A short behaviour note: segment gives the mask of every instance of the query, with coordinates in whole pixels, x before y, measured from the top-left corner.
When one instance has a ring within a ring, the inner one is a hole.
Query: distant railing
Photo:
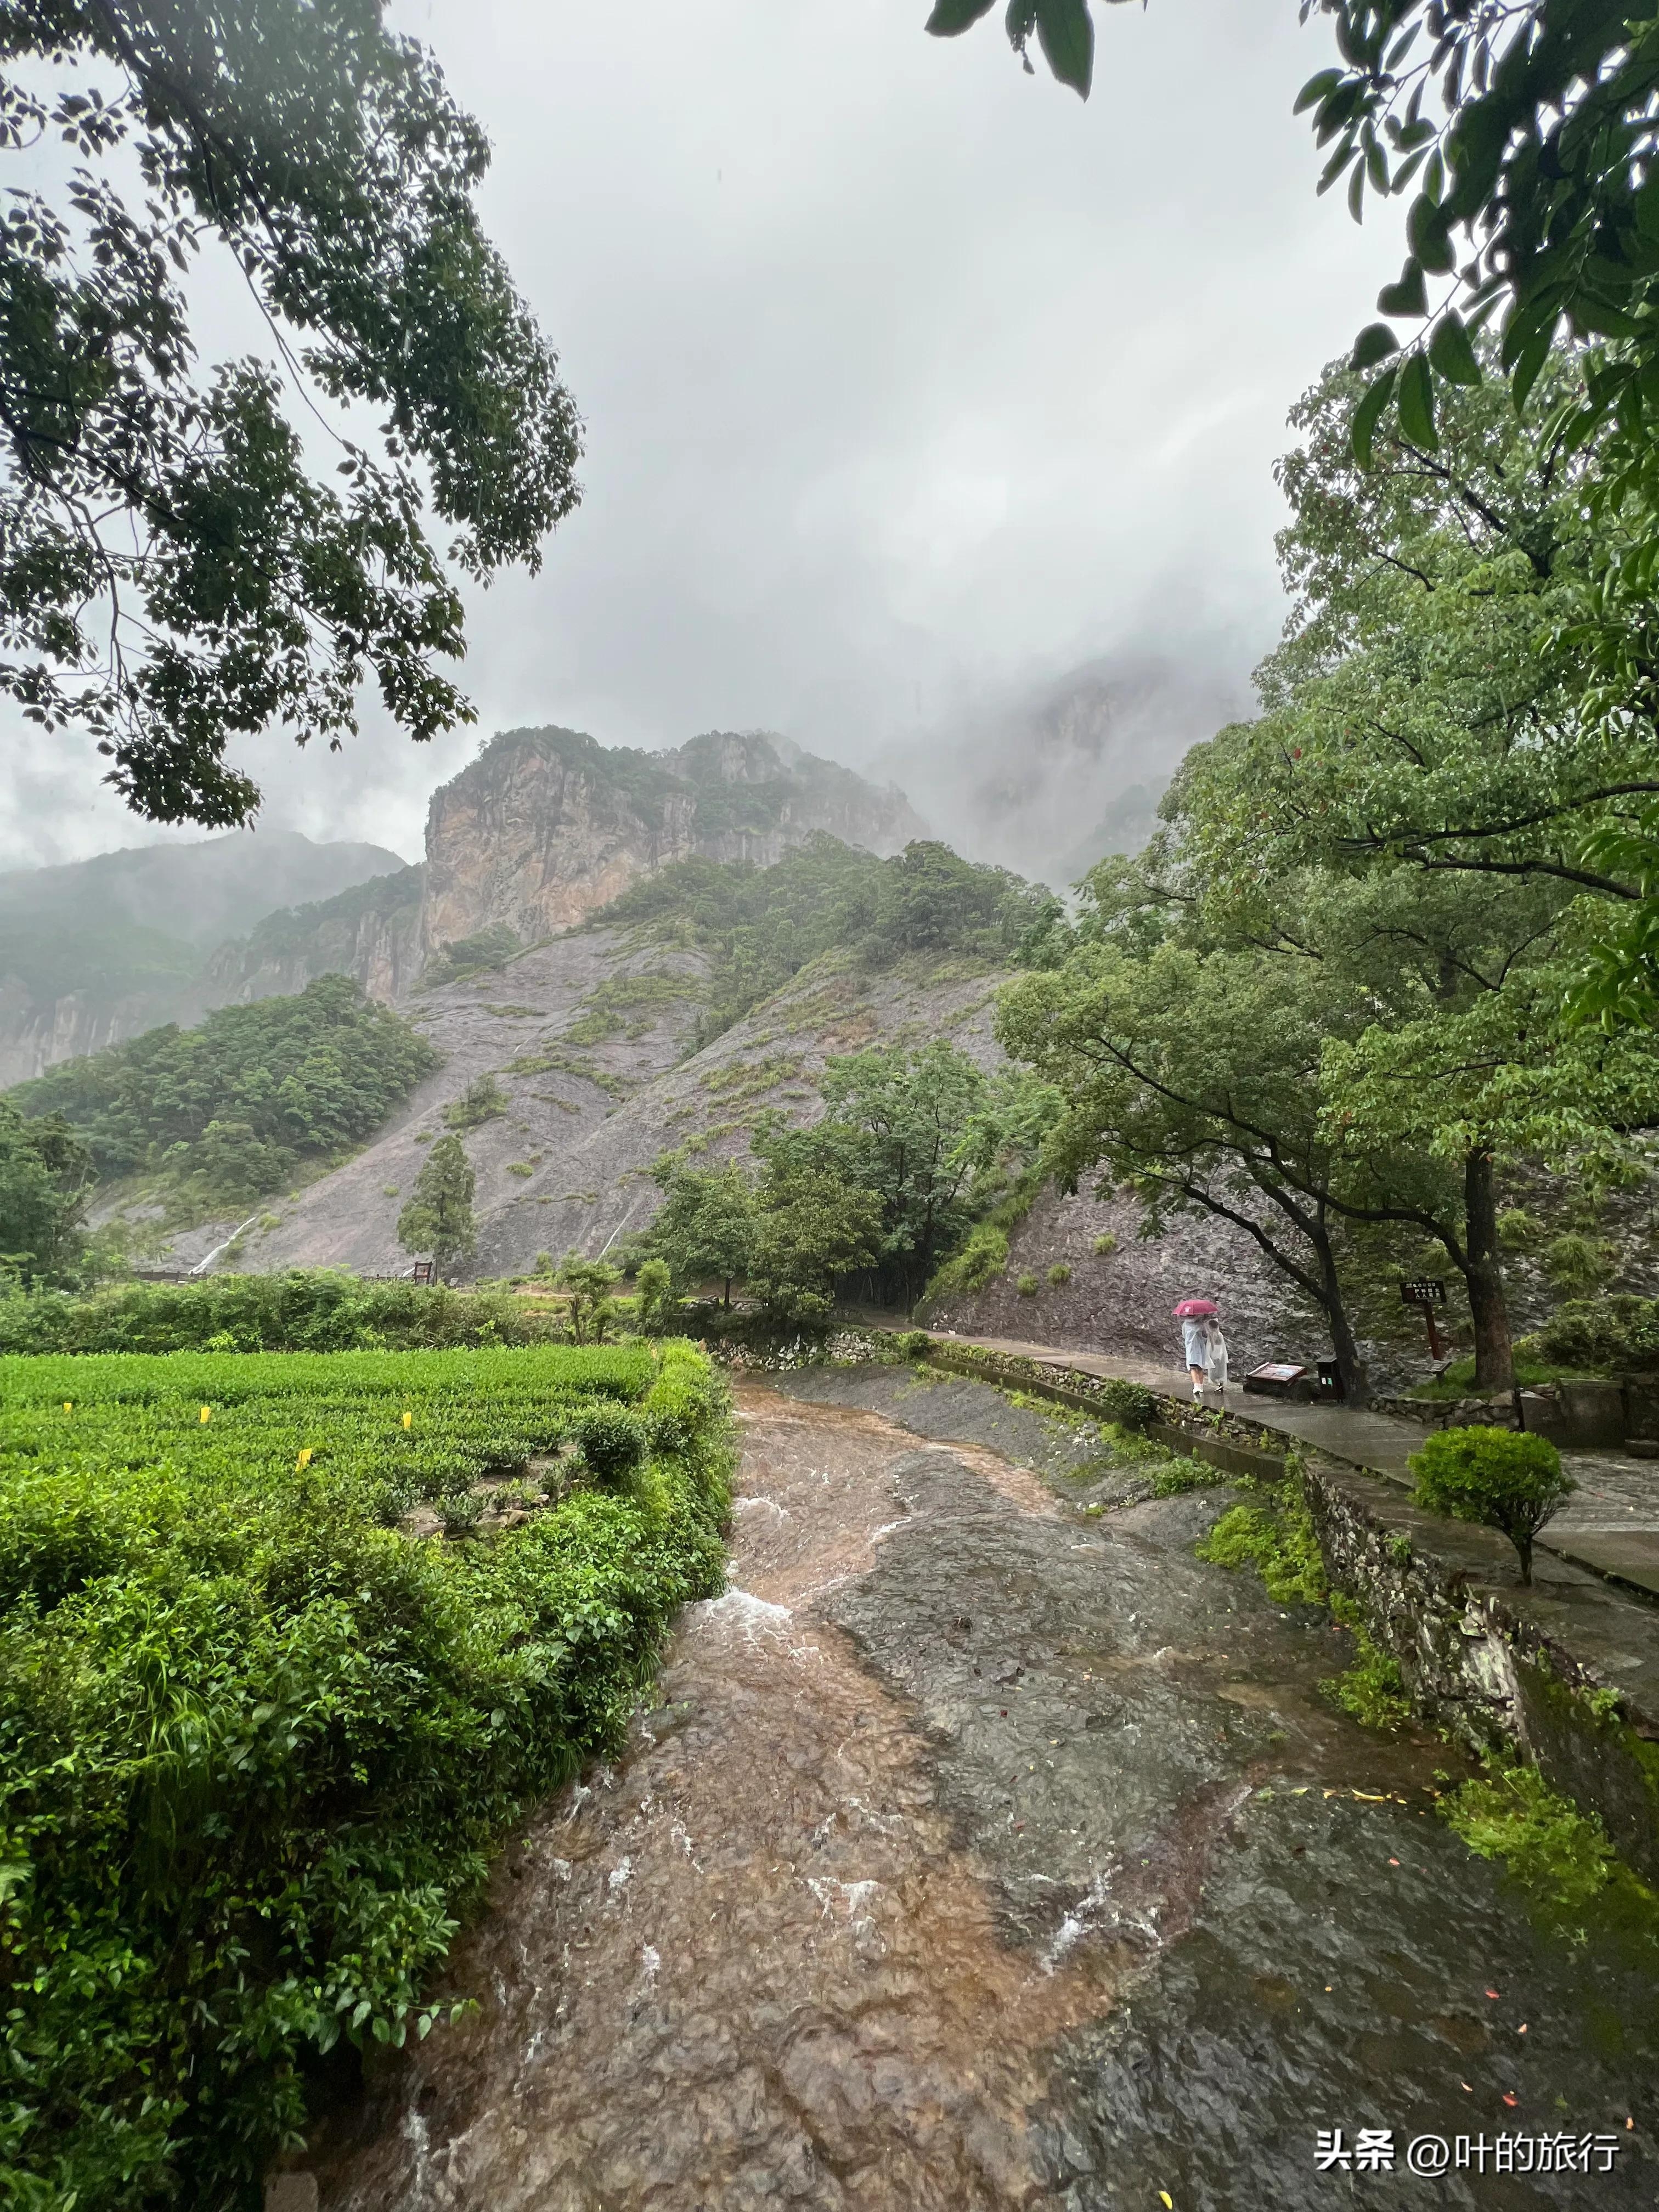
[[[436,1282],[434,1261],[416,1261],[410,1267],[398,1271],[359,1273],[358,1279],[369,1282],[391,1281],[411,1281],[417,1285],[433,1286]],[[158,1268],[134,1267],[131,1279],[138,1282],[159,1284],[179,1284],[206,1279],[192,1268]]]

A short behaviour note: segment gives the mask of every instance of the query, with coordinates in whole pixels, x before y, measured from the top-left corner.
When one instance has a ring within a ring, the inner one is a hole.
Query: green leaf
[[[1397,349],[1397,341],[1388,325],[1380,322],[1366,326],[1356,341],[1349,367],[1355,371],[1364,371]]]
[[[1423,267],[1414,257],[1407,262],[1401,278],[1395,283],[1383,288],[1377,296],[1377,307],[1382,314],[1393,317],[1422,317],[1427,313],[1426,291]]]
[[[1355,462],[1361,470],[1369,470],[1372,465],[1372,445],[1376,427],[1394,391],[1397,377],[1397,368],[1391,367],[1370,386],[1356,410],[1351,429],[1351,445]]]
[[[1483,380],[1480,365],[1463,322],[1454,310],[1448,309],[1436,325],[1431,335],[1428,357],[1434,372],[1448,382],[1465,386],[1476,386]]]
[[[1320,72],[1306,82],[1297,95],[1293,106],[1293,114],[1301,114],[1323,99],[1342,82],[1342,72],[1332,67]]]
[[[960,34],[988,13],[995,0],[937,0],[925,26],[926,32],[934,36],[949,37]]]
[[[1422,354],[1413,355],[1406,363],[1400,380],[1399,413],[1402,432],[1412,443],[1432,451],[1437,447],[1438,441],[1434,412],[1433,380],[1428,360]]]
[[[1348,209],[1352,220],[1357,222],[1363,222],[1363,204],[1367,176],[1367,165],[1362,161],[1355,165],[1350,182],[1347,198]]]
[[[1040,46],[1054,76],[1086,99],[1091,87],[1095,34],[1086,0],[1037,0],[1036,28]]]
[[[1455,253],[1449,238],[1453,219],[1448,204],[1429,195],[1426,177],[1425,185],[1407,215],[1407,242],[1415,258],[1427,270],[1445,274],[1455,265]]]
[[[1512,403],[1517,414],[1523,410],[1529,394],[1549,356],[1553,330],[1553,321],[1547,329],[1539,331],[1522,347],[1510,372],[1510,379]]]

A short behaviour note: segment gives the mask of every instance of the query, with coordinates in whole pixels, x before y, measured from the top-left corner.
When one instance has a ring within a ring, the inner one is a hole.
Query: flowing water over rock
[[[1438,1741],[1379,1740],[1334,1711],[1316,1684],[1346,1662],[1345,1638],[1276,1608],[1256,1582],[1202,1565],[1191,1550],[1221,1501],[1192,1494],[1083,1522],[1031,1475],[974,1446],[927,1449],[878,1415],[803,1404],[745,1385],[744,1464],[729,1592],[690,1611],[626,1757],[544,1809],[497,1869],[489,1915],[455,1953],[453,1984],[482,1997],[478,2018],[392,2062],[317,2165],[325,2212],[744,2212],[778,2205],[814,2212],[1088,2212],[1170,2203],[1179,2212],[1349,2205],[1651,2206],[1657,2197],[1652,2128],[1659,1995],[1599,1939],[1572,1947],[1533,1932],[1517,1893],[1431,1813]],[[1410,2139],[1516,2134],[1617,2137],[1613,2171],[1532,2176],[1468,2170],[1427,2180],[1403,2170]],[[1316,2130],[1392,2129],[1395,2170],[1316,2169]]]

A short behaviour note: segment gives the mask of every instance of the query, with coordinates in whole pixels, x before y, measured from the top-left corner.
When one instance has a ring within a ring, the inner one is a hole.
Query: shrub
[[[899,1333],[895,1339],[895,1347],[903,1358],[909,1359],[925,1358],[933,1350],[933,1339],[927,1330],[912,1329]]]
[[[1552,1239],[1541,1255],[1544,1269],[1552,1285],[1566,1294],[1589,1294],[1604,1280],[1615,1255],[1608,1246],[1583,1234],[1569,1232]]]
[[[1536,1346],[1543,1358],[1558,1365],[1610,1374],[1652,1372],[1659,1369],[1659,1300],[1627,1294],[1613,1294],[1563,1304],[1537,1334]]]
[[[601,1344],[618,1310],[612,1292],[621,1279],[619,1271],[603,1261],[589,1260],[572,1249],[560,1264],[556,1279],[556,1285],[567,1293],[572,1336],[577,1344]]]
[[[1006,1230],[992,1221],[978,1223],[970,1231],[961,1249],[936,1271],[924,1295],[928,1303],[950,1296],[976,1293],[1000,1274],[1007,1265],[1009,1250]]]
[[[529,1179],[534,1174],[534,1169],[531,1163],[521,1161],[516,1161],[507,1164],[507,1171],[509,1175],[523,1179]]]
[[[648,1442],[647,1427],[640,1417],[621,1404],[596,1405],[579,1413],[570,1431],[578,1444],[585,1465],[601,1487],[611,1490],[623,1486],[645,1457]],[[653,1425],[662,1432],[659,1411]]]
[[[1024,1273],[1017,1280],[1016,1287],[1018,1295],[1024,1297],[1036,1297],[1040,1288],[1038,1279],[1034,1273]]]
[[[436,1501],[436,1507],[445,1534],[452,1537],[470,1534],[477,1528],[483,1516],[485,1501],[480,1494],[470,1488],[449,1492]]]
[[[673,1296],[671,1273],[666,1261],[653,1257],[641,1263],[635,1279],[636,1319],[641,1331],[653,1333],[662,1330],[674,1311],[676,1302]]]
[[[1520,1206],[1501,1210],[1497,1216],[1497,1228],[1501,1243],[1509,1250],[1525,1251],[1536,1244],[1541,1233],[1541,1225],[1536,1218]]]
[[[1478,1425],[1443,1430],[1431,1436],[1408,1462],[1417,1480],[1416,1500],[1428,1510],[1492,1528],[1508,1536],[1518,1553],[1523,1584],[1532,1581],[1532,1552],[1534,1537],[1577,1486],[1563,1470],[1557,1448],[1541,1437]]]
[[[492,1119],[506,1116],[513,1103],[493,1073],[480,1076],[468,1085],[459,1097],[443,1109],[443,1120],[450,1129],[464,1133],[475,1129]]]
[[[1048,1269],[1048,1279],[1051,1285],[1059,1287],[1069,1283],[1072,1278],[1072,1267],[1065,1262],[1056,1262]]]
[[[1298,1478],[1293,1473],[1273,1492],[1271,1506],[1242,1503],[1224,1514],[1195,1551],[1199,1558],[1232,1570],[1252,1564],[1260,1573],[1269,1596],[1279,1604],[1300,1602],[1322,1606],[1328,1599],[1328,1585],[1316,1534]]]
[[[1118,1239],[1113,1232],[1106,1231],[1097,1237],[1093,1243],[1093,1250],[1097,1256],[1108,1256],[1118,1249]]]
[[[1096,1395],[1108,1419],[1123,1428],[1142,1433],[1164,1412],[1164,1402],[1159,1393],[1151,1388],[1121,1377],[1105,1380]]]

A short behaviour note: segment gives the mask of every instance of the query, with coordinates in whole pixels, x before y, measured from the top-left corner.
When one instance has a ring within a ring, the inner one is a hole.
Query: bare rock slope
[[[744,1151],[756,1115],[770,1105],[805,1121],[819,1111],[814,1080],[828,1056],[876,1042],[918,1043],[947,1035],[986,1066],[1001,1056],[990,1035],[990,1008],[1000,975],[951,963],[866,975],[848,963],[819,962],[763,1007],[687,1058],[705,994],[706,964],[700,953],[639,945],[615,929],[578,931],[526,952],[496,972],[419,994],[408,1012],[446,1060],[368,1148],[279,1207],[273,1225],[250,1230],[234,1263],[252,1270],[337,1263],[370,1273],[402,1270],[410,1260],[396,1242],[396,1224],[431,1141],[448,1127],[470,1084],[493,1076],[510,1105],[464,1133],[477,1181],[478,1273],[526,1269],[539,1251],[599,1253],[647,1224],[660,1200],[650,1167],[662,1152],[689,1144],[712,1160]]]
[[[757,1115],[770,1107],[805,1122],[819,1112],[815,1081],[828,1057],[878,1042],[913,1046],[945,1036],[988,1069],[1002,1061],[990,1027],[1001,974],[964,963],[912,963],[872,974],[842,956],[815,963],[781,993],[699,1051],[690,1052],[708,972],[701,954],[641,945],[617,930],[587,928],[526,952],[494,974],[420,993],[410,1011],[447,1060],[369,1148],[283,1206],[275,1226],[250,1231],[234,1263],[251,1269],[340,1263],[367,1272],[396,1272],[410,1263],[396,1240],[396,1222],[431,1142],[477,1078],[493,1075],[510,1106],[464,1133],[477,1178],[479,1273],[524,1271],[541,1251],[599,1254],[647,1226],[660,1201],[651,1164],[679,1146],[708,1164],[745,1152]],[[1216,1291],[1224,1300],[1236,1365],[1310,1344],[1311,1321],[1293,1313],[1250,1242],[1218,1222],[1180,1223],[1155,1244],[1138,1241],[1133,1202],[1043,1194],[1013,1233],[1007,1271],[976,1294],[954,1300],[933,1317],[939,1327],[1173,1359],[1170,1305],[1189,1291]]]

